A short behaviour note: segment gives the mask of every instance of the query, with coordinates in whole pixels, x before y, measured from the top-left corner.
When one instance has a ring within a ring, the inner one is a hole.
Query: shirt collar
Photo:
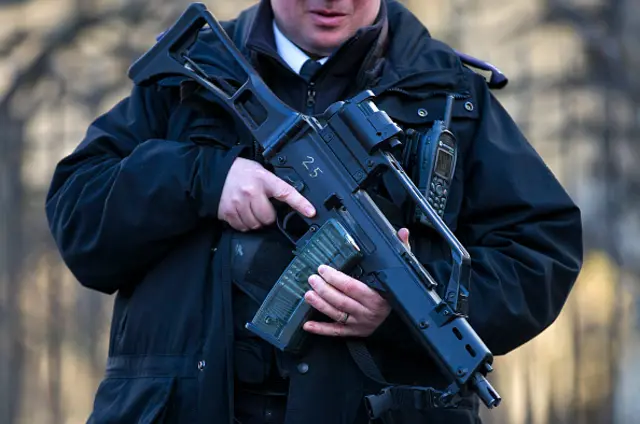
[[[274,19],[273,22],[273,29],[275,42],[278,54],[289,66],[293,71],[299,74],[302,67],[306,61],[310,59],[310,57],[296,45],[285,36],[279,29]],[[324,64],[329,57],[325,57],[317,60],[320,64]]]

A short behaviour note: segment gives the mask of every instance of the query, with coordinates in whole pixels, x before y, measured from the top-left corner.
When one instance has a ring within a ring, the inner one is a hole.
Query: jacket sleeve
[[[240,149],[224,150],[190,143],[163,139],[170,113],[172,96],[168,88],[135,86],[129,96],[91,124],[83,141],[71,154],[60,161],[56,167],[46,201],[46,213],[52,235],[67,266],[82,285],[106,293],[113,293],[123,286],[137,281],[150,265],[168,251],[177,238],[194,229],[200,220],[217,217],[217,207],[227,172]]]
[[[507,112],[482,82],[481,90],[481,124],[466,156],[464,198],[459,221],[458,236],[469,252],[472,260],[469,313],[469,322],[495,355],[506,354],[537,336],[557,318],[579,273],[583,258],[582,227],[580,211],[535,150],[528,142]],[[440,281],[447,281],[450,271],[450,262],[438,261],[427,265]]]
[[[580,211],[502,106],[482,83],[480,90],[481,119],[474,138],[468,147],[464,159],[464,195],[456,235],[469,252],[472,260],[472,273],[470,281],[469,322],[491,351],[496,355],[506,354],[530,340],[547,328],[558,316],[578,275],[583,260],[582,227]],[[451,272],[450,258],[443,259],[443,248],[423,237],[415,241],[414,251],[425,267],[440,283],[443,292]],[[393,313],[374,335],[378,337],[391,337],[400,343],[406,343],[409,337],[406,331],[398,331],[398,325],[403,325]]]

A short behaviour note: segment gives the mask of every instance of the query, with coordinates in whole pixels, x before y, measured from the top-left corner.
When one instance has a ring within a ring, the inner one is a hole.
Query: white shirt
[[[275,19],[273,22],[273,27],[276,45],[278,53],[281,57],[290,67],[293,71],[299,74],[302,67],[306,61],[310,59],[308,55],[292,42],[280,31],[276,24]],[[328,56],[317,60],[320,64],[324,64],[328,60]]]

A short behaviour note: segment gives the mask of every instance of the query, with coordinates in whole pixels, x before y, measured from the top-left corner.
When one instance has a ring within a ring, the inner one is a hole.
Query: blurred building
[[[498,410],[482,413],[487,424],[633,423],[639,420],[640,369],[635,358],[640,352],[637,311],[640,249],[636,241],[640,234],[637,150],[632,143],[640,134],[640,59],[638,3],[632,0],[538,0],[511,2],[492,0],[408,0],[404,2],[428,26],[433,36],[497,65],[510,77],[511,84],[497,95],[583,210],[587,253],[584,270],[560,318],[538,338],[505,357],[498,358],[493,379],[504,400]],[[129,92],[126,69],[187,6],[185,1],[93,0],[0,0],[0,165],[0,423],[78,423],[86,420],[106,359],[111,298],[81,288],[65,268],[51,242],[44,216],[44,198],[55,163],[80,141],[89,122]],[[207,4],[220,20],[230,17],[254,1],[217,1]]]

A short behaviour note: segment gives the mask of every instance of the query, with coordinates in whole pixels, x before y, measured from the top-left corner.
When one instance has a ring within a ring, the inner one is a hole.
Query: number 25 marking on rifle
[[[317,178],[319,171],[320,173],[324,172],[318,167],[313,168],[315,169],[311,169],[310,170],[309,165],[315,162],[315,158],[311,157],[312,156],[307,156],[308,160],[303,160],[302,163],[305,168],[309,171],[309,175],[313,178]]]

